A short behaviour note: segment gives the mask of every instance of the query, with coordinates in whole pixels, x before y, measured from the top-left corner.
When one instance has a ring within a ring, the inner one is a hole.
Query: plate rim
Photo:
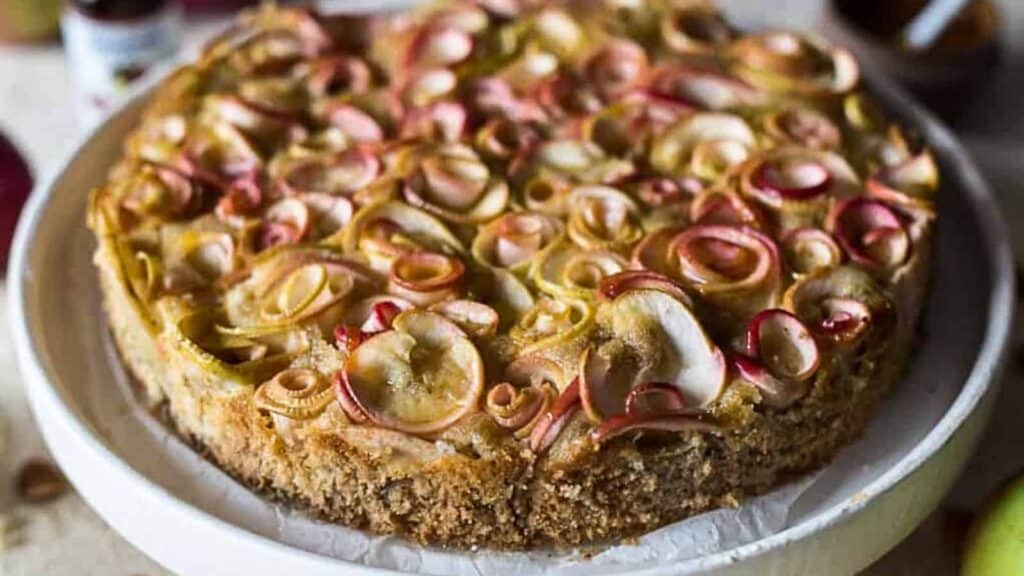
[[[837,503],[814,516],[771,536],[706,556],[673,562],[668,565],[634,569],[630,574],[658,576],[685,570],[722,568],[763,555],[825,531],[860,512],[909,477],[946,446],[978,406],[984,396],[997,386],[997,376],[1006,358],[1015,307],[1015,279],[1012,250],[1004,220],[993,193],[971,157],[949,128],[889,80],[869,74],[866,79],[871,90],[880,96],[887,106],[927,135],[928,141],[955,172],[947,178],[958,178],[978,223],[991,277],[991,290],[984,336],[964,386],[935,426],[891,468],[874,478],[853,498]],[[282,560],[301,561],[310,568],[336,569],[342,565],[358,569],[367,574],[409,574],[403,572],[325,556],[297,548],[233,524],[180,499],[126,463],[101,440],[66,401],[64,391],[54,384],[28,323],[26,288],[32,276],[25,265],[46,209],[54,197],[54,188],[84,151],[110,124],[111,119],[140,104],[149,92],[144,90],[110,113],[105,120],[79,139],[71,152],[37,184],[22,213],[13,242],[7,274],[9,290],[7,304],[16,356],[31,406],[33,413],[59,419],[90,453],[90,457],[109,466],[108,473],[116,473],[188,521],[202,523],[245,546],[254,546],[279,555]],[[53,444],[44,429],[44,438],[49,447]],[[127,533],[124,537],[136,544]]]

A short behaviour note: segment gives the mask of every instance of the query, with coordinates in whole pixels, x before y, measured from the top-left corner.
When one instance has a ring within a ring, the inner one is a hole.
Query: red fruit
[[[0,132],[0,264],[5,272],[10,248],[17,222],[23,206],[33,188],[33,179],[29,166],[14,145]]]

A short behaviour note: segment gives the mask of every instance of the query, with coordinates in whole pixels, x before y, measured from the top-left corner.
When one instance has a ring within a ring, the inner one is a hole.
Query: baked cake
[[[265,7],[247,13],[156,90],[107,183],[93,193],[89,211],[106,311],[124,363],[176,430],[238,481],[332,522],[438,545],[516,550],[614,542],[757,494],[824,464],[866,426],[873,408],[905,366],[925,290],[934,227],[937,168],[928,150],[889,119],[862,87],[854,58],[816,38],[787,32],[741,34],[705,2],[634,0],[552,3],[527,0],[475,0],[376,17],[323,17],[302,10]]]

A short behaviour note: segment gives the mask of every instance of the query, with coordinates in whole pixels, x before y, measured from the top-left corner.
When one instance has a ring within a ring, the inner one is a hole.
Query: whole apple
[[[0,0],[0,39],[27,42],[48,40],[57,37],[61,7],[61,0]]]
[[[25,160],[11,142],[0,132],[0,268],[0,277],[5,272],[10,246],[21,210],[33,186],[33,181],[30,169]]]
[[[1013,480],[994,497],[983,513],[975,522],[968,540],[962,568],[962,576],[1017,576],[1024,575],[1024,474]]]

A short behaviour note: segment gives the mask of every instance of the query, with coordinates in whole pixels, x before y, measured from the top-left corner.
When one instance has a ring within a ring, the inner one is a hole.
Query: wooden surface
[[[127,543],[72,493],[51,504],[28,506],[17,503],[12,484],[17,471],[27,459],[45,457],[45,449],[32,421],[13,361],[6,319],[6,295],[0,286],[0,424],[4,429],[5,445],[0,458],[0,511],[6,519],[5,550],[0,553],[0,574],[15,576],[103,576],[168,574]],[[956,549],[966,522],[993,489],[1015,471],[1024,469],[1024,446],[1020,442],[1020,420],[1024,412],[1024,357],[1011,362],[995,419],[976,456],[944,505],[915,533],[864,574],[871,576],[952,576],[956,574]],[[21,48],[0,45],[0,127],[24,149],[39,176],[53,170],[77,139],[78,131],[71,99],[71,83],[60,46]],[[1020,96],[1024,91],[1024,2],[1004,0],[1000,3],[1006,16],[1007,62],[989,90],[977,100],[956,127],[985,171],[1005,207],[1018,251],[1024,251],[1024,227],[1017,224],[1024,216],[1024,116]],[[741,24],[813,28],[817,19],[816,0],[724,0],[720,2]],[[216,25],[207,21],[191,28],[189,41],[194,42]]]

